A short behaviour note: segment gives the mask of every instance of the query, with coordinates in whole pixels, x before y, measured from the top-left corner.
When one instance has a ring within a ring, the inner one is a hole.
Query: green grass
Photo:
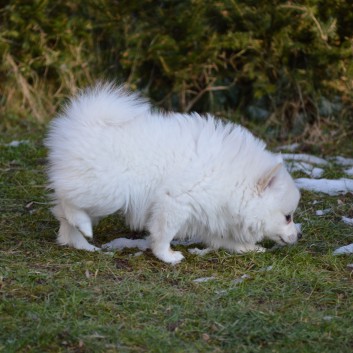
[[[87,252],[56,246],[55,241],[58,224],[51,215],[45,185],[45,151],[42,146],[43,130],[35,127],[26,127],[9,134],[4,134],[0,141],[0,352],[247,352],[352,352],[353,293],[352,270],[346,265],[353,262],[352,256],[334,257],[331,252],[337,247],[353,242],[353,229],[339,220],[342,215],[353,217],[353,196],[328,197],[323,195],[304,192],[295,221],[303,223],[304,237],[296,246],[283,248],[262,254],[234,255],[219,251],[200,257],[188,253],[185,247],[178,247],[187,258],[180,265],[170,266],[158,261],[148,251],[138,257],[133,256],[135,250],[117,251],[114,255]],[[95,232],[95,243],[99,245],[120,236],[136,236],[123,226],[119,217],[109,217],[100,223]],[[16,147],[7,147],[3,145],[15,139],[28,140],[27,144]],[[315,209],[333,208],[330,213],[321,217],[315,216]],[[326,172],[330,177],[341,176],[341,169],[331,167]],[[214,276],[212,281],[201,283],[192,282],[197,278]],[[250,276],[240,283],[235,280],[245,274]]]

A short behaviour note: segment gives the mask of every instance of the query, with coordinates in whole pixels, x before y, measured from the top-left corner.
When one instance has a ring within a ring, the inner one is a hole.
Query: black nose
[[[300,232],[298,232],[297,237],[299,241],[302,237],[302,233]]]

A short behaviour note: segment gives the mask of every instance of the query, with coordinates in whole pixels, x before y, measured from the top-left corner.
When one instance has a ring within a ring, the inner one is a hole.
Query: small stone
[[[202,334],[202,339],[206,342],[208,342],[210,340],[210,336],[206,333]]]

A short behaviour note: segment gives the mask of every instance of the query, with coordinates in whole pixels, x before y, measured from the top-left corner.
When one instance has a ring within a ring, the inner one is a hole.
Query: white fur
[[[149,105],[135,94],[129,93],[122,88],[107,84],[100,84],[72,99],[64,111],[52,121],[46,143],[49,150],[49,178],[56,204],[52,212],[61,223],[58,238],[59,244],[67,244],[79,249],[96,250],[86,239],[93,237],[92,224],[100,218],[119,211],[124,215],[130,227],[138,230],[147,229],[151,235],[151,248],[156,257],[166,262],[176,263],[183,259],[182,253],[171,250],[170,243],[174,238],[197,237],[213,248],[224,248],[234,252],[263,251],[257,244],[266,237],[283,244],[297,242],[298,232],[293,222],[286,223],[285,214],[293,214],[299,201],[299,193],[292,179],[283,166],[281,157],[265,150],[265,144],[242,127],[210,116],[202,117],[195,113],[190,115],[173,113],[168,115],[152,111]]]

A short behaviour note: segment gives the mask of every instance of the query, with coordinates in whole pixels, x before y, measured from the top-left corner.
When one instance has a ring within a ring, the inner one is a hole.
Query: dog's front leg
[[[159,202],[159,206],[154,208],[154,211],[149,222],[150,242],[151,250],[155,256],[166,263],[175,264],[179,263],[184,257],[181,252],[172,250],[170,244],[175,236],[185,223],[188,214],[185,206],[184,206],[177,202],[171,197],[167,196],[162,202]]]

